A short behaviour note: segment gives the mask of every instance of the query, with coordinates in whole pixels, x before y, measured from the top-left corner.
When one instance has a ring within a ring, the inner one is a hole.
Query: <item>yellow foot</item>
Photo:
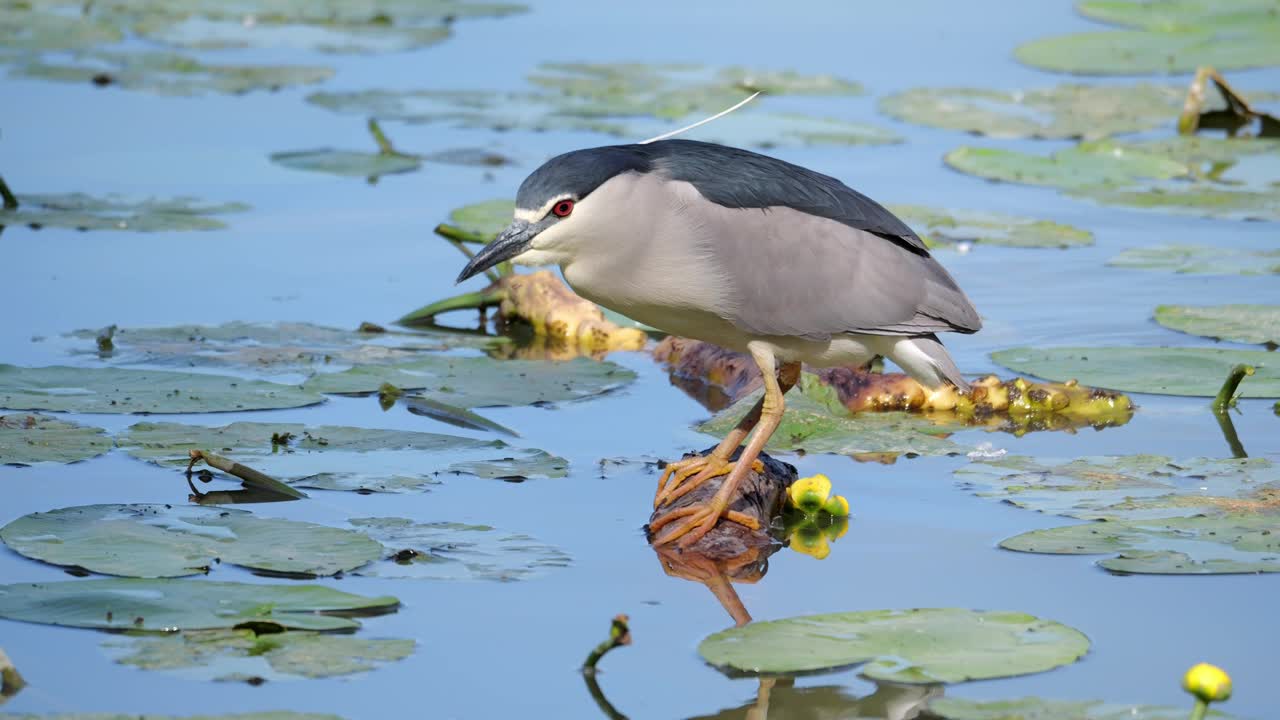
[[[740,524],[753,530],[759,530],[760,524],[756,519],[746,514],[728,509],[716,501],[706,503],[695,503],[670,512],[650,525],[650,531],[655,538],[654,543],[660,545],[670,544],[678,540],[681,547],[687,547],[695,543],[714,527],[721,517]],[[677,519],[680,521],[659,535],[660,530]]]
[[[671,503],[700,486],[709,479],[728,474],[733,468],[736,462],[724,460],[712,455],[689,458],[673,462],[666,466],[660,479],[654,502],[655,509]],[[763,463],[757,460],[753,462],[752,469],[759,473],[764,471]]]

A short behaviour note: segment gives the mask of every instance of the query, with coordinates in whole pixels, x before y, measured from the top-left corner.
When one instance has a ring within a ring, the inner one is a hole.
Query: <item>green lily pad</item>
[[[1203,245],[1177,244],[1166,244],[1126,250],[1106,262],[1110,266],[1134,269],[1155,270],[1189,274],[1232,275],[1247,275],[1280,274],[1280,250],[1245,250]]]
[[[1059,347],[1042,349],[1022,347],[992,353],[995,362],[1017,372],[1055,381],[1077,380],[1083,385],[1120,391],[1172,395],[1213,397],[1217,394],[1229,372],[1237,364],[1253,365],[1258,372],[1240,385],[1241,397],[1280,398],[1280,364],[1275,355],[1267,352],[1210,348],[1124,347]]]
[[[324,148],[312,150],[274,153],[269,157],[273,162],[290,169],[352,177],[375,178],[385,175],[414,172],[421,168],[421,160],[416,156],[397,153],[363,152]]]
[[[1088,652],[1089,638],[1071,627],[1016,612],[983,612],[957,608],[882,610],[817,615],[754,623],[712,634],[697,649],[706,662],[727,670],[752,673],[793,673],[820,671],[861,664],[860,674],[871,679],[900,683],[954,683],[1035,673],[1072,663]]]
[[[945,697],[931,700],[928,710],[943,720],[1185,720],[1188,713],[1186,708],[1144,705],[1120,704],[1094,700],[1078,701],[1052,700],[1035,697],[1029,697],[1012,700],[982,701]],[[1230,720],[1231,716],[1213,712],[1208,715],[1221,720]]]
[[[863,413],[854,418],[838,415],[805,394],[793,393],[786,397],[786,407],[781,423],[768,442],[766,449],[777,452],[798,451],[849,455],[865,453],[902,453],[912,455],[949,455],[962,453],[966,448],[944,438],[949,431],[917,415],[902,413]],[[719,437],[728,433],[758,400],[760,395],[758,391],[745,397],[695,428],[700,432]]]
[[[101,428],[86,426],[38,415],[20,414],[0,415],[0,465],[26,465],[43,462],[71,463],[88,459],[109,451],[114,444]]]
[[[84,17],[79,14],[66,14],[50,12],[33,12],[18,5],[14,7],[0,8],[0,47],[15,51],[51,51],[83,49],[99,45],[116,43],[123,39],[123,33],[113,24]]]
[[[18,195],[20,206],[15,209],[0,209],[0,226],[28,226],[34,228],[56,227],[86,231],[99,230],[145,232],[167,232],[223,229],[226,224],[212,216],[245,211],[250,207],[242,203],[205,203],[194,198],[130,200],[117,195],[96,197],[81,193],[59,194]]]
[[[330,368],[355,365],[390,364],[421,356],[422,351],[485,345],[466,337],[419,333],[354,331],[295,322],[263,323],[229,322],[218,326],[186,325],[167,327],[119,328],[111,332],[112,349],[104,352],[97,344],[99,330],[79,330],[69,333],[67,337],[94,342],[79,354],[91,354],[101,359],[124,364],[230,368],[266,376],[294,373],[309,373],[318,367]]]
[[[45,80],[120,87],[129,90],[139,90],[164,95],[191,96],[209,93],[240,94],[256,91],[273,91],[288,87],[320,83],[333,76],[333,69],[325,67],[285,65],[208,65],[187,56],[163,52],[126,53],[102,51],[87,51],[75,54],[64,60],[39,59],[18,64],[10,71],[16,76]]]
[[[1280,219],[1280,197],[1276,193],[1260,190],[1220,189],[1198,185],[1185,188],[1172,188],[1160,187],[1143,190],[1081,188],[1072,189],[1068,195],[1088,199],[1102,204],[1237,220],[1256,220],[1267,221]]]
[[[567,461],[541,450],[532,450],[517,456],[505,457],[483,460],[459,461],[450,466],[451,471],[474,475],[482,478],[521,481],[531,476],[554,477],[564,477],[567,472]]]
[[[0,408],[98,413],[193,413],[302,407],[322,402],[324,397],[296,386],[217,375],[113,368],[83,368],[60,366],[29,368],[0,364]]]
[[[324,393],[365,393],[377,391],[385,382],[404,390],[424,390],[429,397],[462,408],[528,405],[538,403],[578,400],[611,391],[634,380],[634,373],[613,363],[580,358],[565,362],[498,360],[487,357],[462,357],[441,355],[399,364],[383,366],[358,366],[342,372],[316,374],[302,386],[309,391]]]
[[[1216,574],[1280,572],[1280,518],[1273,514],[1248,514],[1105,521],[1028,532],[1002,541],[999,546],[1017,552],[1082,555],[1117,554],[1098,563],[1101,567],[1115,572],[1149,574]]]
[[[863,92],[858,84],[830,76],[728,68],[720,70],[700,65],[675,65],[558,63],[541,65],[529,79],[533,90],[506,92],[438,90],[412,91],[381,90],[311,94],[308,101],[334,111],[419,123],[447,123],[458,127],[538,131],[559,130],[601,133],[636,140],[673,130],[727,108],[759,89],[770,95],[849,96]],[[831,118],[820,118],[758,109],[765,101],[759,100],[734,114],[731,122],[712,124],[694,131],[691,136],[738,145],[771,146],[781,144],[882,144],[902,141],[897,135],[882,128]]]
[[[1099,185],[1126,185],[1149,179],[1167,179],[1185,176],[1191,171],[1185,164],[1158,154],[1104,140],[1084,143],[1046,156],[992,148],[961,147],[945,155],[945,163],[958,171],[997,181],[1065,188],[1087,188]]]
[[[1079,12],[1094,19],[1141,29],[1077,33],[1040,39],[1018,46],[1014,56],[1023,63],[1044,69],[1088,75],[1178,73],[1194,72],[1199,66],[1210,65],[1220,70],[1270,66],[1280,63],[1280,23],[1271,0],[1247,0],[1243,2],[1217,3],[1192,0],[1092,0],[1078,3]]]
[[[537,576],[551,568],[568,567],[571,557],[558,548],[544,544],[527,535],[504,531],[488,526],[446,522],[416,523],[406,518],[357,518],[349,521],[353,526],[378,540],[393,552],[391,560],[361,570],[358,574],[378,577],[453,580],[515,581]]]
[[[1155,310],[1155,320],[1164,327],[1190,334],[1243,343],[1280,345],[1280,305],[1236,304],[1212,306],[1160,305]]]
[[[206,574],[217,564],[230,564],[272,573],[302,576],[327,576],[354,569],[380,558],[382,546],[359,533],[305,522],[257,517],[248,511],[196,506],[175,506],[156,504],[78,506],[26,515],[0,528],[0,539],[12,550],[27,557],[57,565],[80,568],[90,572],[129,577],[156,578]]]
[[[1266,507],[1272,496],[1280,496],[1280,467],[1266,458],[1219,459],[1201,458],[1175,460],[1164,456],[1134,455],[1126,456],[1088,457],[1062,462],[1048,462],[1018,455],[967,464],[953,473],[962,486],[975,491],[978,496],[998,500],[1032,510],[1081,519],[1135,519],[1218,512],[1250,506]]]
[[[449,222],[469,232],[491,237],[495,237],[512,222],[514,214],[514,202],[509,199],[494,199],[464,206],[451,212]]]
[[[296,487],[365,492],[421,492],[440,482],[436,475],[443,472],[480,473],[485,463],[500,463],[507,474],[528,477],[565,477],[568,462],[539,450],[513,448],[500,441],[485,441],[442,434],[336,426],[307,426],[300,424],[239,422],[221,427],[207,427],[168,423],[136,423],[118,437],[118,446],[136,458],[168,466],[186,468],[190,449],[210,449]]]
[[[0,617],[27,622],[108,630],[173,631],[228,628],[250,625],[255,627],[325,631],[355,629],[361,626],[351,615],[365,616],[395,612],[400,602],[391,596],[367,597],[316,585],[285,584],[277,585],[167,579],[125,579],[117,578],[0,585]]]
[[[164,636],[134,637],[107,641],[103,646],[116,662],[146,670],[174,671],[189,679],[212,680],[237,680],[245,678],[258,678],[269,681],[347,676],[370,671],[383,664],[402,660],[414,652],[415,641],[407,639],[363,639],[348,635],[298,631],[256,634],[252,629],[218,629],[182,632]]]
[[[1067,84],[1024,91],[1006,91],[977,88],[917,88],[887,96],[879,102],[880,110],[898,119],[926,126],[963,131],[1000,138],[1099,139],[1112,135],[1168,126],[1181,110],[1185,93],[1181,88],[1143,83],[1129,86],[1102,86]]]
[[[302,713],[287,711],[268,711],[260,712],[216,715],[195,715],[173,716],[148,714],[80,713],[52,714],[4,714],[2,720],[345,720],[339,716],[326,714]]]
[[[931,247],[948,247],[965,241],[988,245],[1028,248],[1066,248],[1093,245],[1094,237],[1091,232],[1055,222],[993,212],[965,210],[946,210],[917,205],[892,204],[887,207],[916,230]]]

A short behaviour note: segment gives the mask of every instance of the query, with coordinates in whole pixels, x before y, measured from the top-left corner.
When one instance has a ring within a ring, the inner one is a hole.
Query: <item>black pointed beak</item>
[[[459,283],[518,255],[528,249],[537,229],[527,221],[515,220],[492,241],[479,251],[462,270],[455,282]]]

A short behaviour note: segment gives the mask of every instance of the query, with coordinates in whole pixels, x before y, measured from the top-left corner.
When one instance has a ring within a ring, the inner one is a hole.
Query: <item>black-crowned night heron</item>
[[[557,156],[534,171],[518,189],[514,222],[470,260],[459,276],[459,282],[506,260],[529,265],[558,265],[570,286],[581,296],[661,330],[749,353],[763,374],[765,395],[710,455],[670,463],[661,478],[654,506],[671,501],[710,478],[729,473],[713,500],[674,511],[662,519],[658,542],[692,544],[724,517],[754,527],[756,521],[728,510],[732,495],[781,421],[785,394],[798,380],[802,362],[818,366],[863,365],[876,356],[887,357],[928,388],[950,383],[965,389],[965,381],[935,332],[975,333],[982,323],[969,299],[908,226],[880,205],[833,178],[783,161],[736,148],[687,140],[583,149]],[[750,438],[736,463],[730,458],[750,432]]]

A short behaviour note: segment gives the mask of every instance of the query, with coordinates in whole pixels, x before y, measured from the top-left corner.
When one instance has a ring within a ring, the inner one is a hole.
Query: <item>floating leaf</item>
[[[987,245],[1028,248],[1066,248],[1093,245],[1094,239],[1092,232],[1055,222],[993,212],[966,210],[946,210],[917,205],[894,204],[887,207],[915,229],[931,247],[947,247],[963,242],[972,242]]]
[[[1078,33],[1045,38],[1021,45],[1015,51],[1015,57],[1023,63],[1044,69],[1088,75],[1178,73],[1194,72],[1199,66],[1214,66],[1220,70],[1259,67],[1280,64],[1280,23],[1272,0],[1247,0],[1243,2],[1219,3],[1182,0],[1087,0],[1078,4],[1079,11],[1088,17],[1141,29]]]
[[[1000,138],[1100,139],[1108,136],[1166,126],[1182,107],[1184,92],[1181,88],[1144,84],[1105,86],[1066,84],[1023,91],[1006,91],[963,87],[913,89],[887,96],[879,102],[880,111],[902,120],[932,127],[959,130]]]
[[[1155,320],[1161,325],[1171,329],[1190,334],[1243,343],[1280,345],[1280,305],[1264,305],[1236,304],[1212,306],[1160,305],[1155,309]]]
[[[393,551],[392,560],[361,570],[359,574],[379,577],[472,580],[515,581],[535,576],[549,568],[567,567],[572,559],[560,549],[544,544],[526,535],[501,531],[493,527],[449,522],[418,523],[402,518],[357,518],[349,521],[353,526],[369,534]]]
[[[375,178],[385,175],[414,172],[421,168],[421,159],[415,156],[396,153],[362,152],[324,148],[311,150],[273,153],[270,157],[271,161],[290,169],[352,177]]]
[[[766,703],[770,718],[804,718],[808,720],[865,720],[873,718],[889,718],[893,720],[911,720],[913,710],[918,713],[926,706],[928,699],[943,694],[944,688],[940,686],[876,683],[874,693],[861,697],[854,696],[848,687],[837,685],[817,686],[796,684],[781,679],[758,697],[754,696],[740,707],[722,709],[713,715],[692,717],[688,720],[765,720],[760,713]],[[923,720],[925,716],[917,714],[916,718]]]
[[[97,579],[0,585],[0,617],[29,622],[110,630],[174,631],[225,628],[252,625],[259,627],[324,631],[357,629],[360,625],[351,615],[373,615],[396,611],[400,602],[392,596],[365,597],[317,585],[284,584],[278,585],[167,579]]]
[[[336,426],[307,426],[298,424],[239,422],[219,428],[167,423],[137,423],[126,430],[118,439],[120,447],[136,458],[176,467],[185,467],[191,449],[212,448],[273,477],[298,487],[369,492],[411,492],[424,490],[440,481],[434,476],[441,472],[464,472],[485,467],[484,463],[501,463],[508,474],[530,477],[564,477],[568,462],[539,450],[515,449],[500,441],[488,441],[431,433]]]
[[[69,60],[35,60],[17,65],[11,72],[16,76],[54,81],[117,86],[130,90],[140,90],[165,95],[189,96],[210,93],[242,94],[254,91],[273,91],[292,86],[315,84],[329,79],[334,71],[328,67],[249,65],[207,65],[187,56],[162,52],[125,53],[102,51],[89,51],[73,54]]]
[[[115,329],[112,338],[113,349],[105,354],[95,346],[100,330],[80,330],[70,333],[68,337],[96,341],[93,349],[84,351],[105,360],[131,364],[168,365],[183,367],[229,367],[265,375],[310,372],[318,366],[328,367],[402,362],[420,355],[421,351],[484,345],[470,338],[443,334],[355,331],[294,322],[264,323],[230,322],[215,326],[191,325]]]
[[[962,172],[993,180],[1065,188],[1087,188],[1099,185],[1126,185],[1149,179],[1168,179],[1187,175],[1191,171],[1185,164],[1158,154],[1124,146],[1106,140],[1084,143],[1059,151],[1048,157],[1015,151],[991,148],[962,147],[948,153],[944,159],[949,166]]]
[[[1280,518],[1273,514],[1255,514],[1251,513],[1157,519],[1136,519],[1117,521],[1104,521],[1028,532],[1002,541],[1000,547],[1018,552],[1079,555],[1118,554],[1097,563],[1102,567],[1115,572],[1154,574],[1215,574],[1280,572]]]
[[[71,463],[91,458],[111,450],[113,443],[102,428],[86,426],[37,415],[21,414],[0,415],[0,465],[26,465],[41,462]]]
[[[451,212],[449,219],[451,223],[469,232],[489,237],[495,237],[512,222],[514,211],[514,202],[509,199],[495,199],[463,206]]]
[[[1167,271],[1186,274],[1245,275],[1280,274],[1280,250],[1244,250],[1205,245],[1167,244],[1126,250],[1106,262],[1110,266],[1134,269]]]
[[[463,408],[530,405],[536,403],[576,400],[604,393],[631,382],[635,377],[635,373],[610,362],[601,362],[581,358],[565,362],[547,362],[439,355],[401,364],[382,366],[358,366],[342,372],[316,374],[302,386],[309,391],[324,393],[364,393],[376,391],[385,383],[407,390],[424,390],[429,397]]]
[[[1037,511],[1082,519],[1131,519],[1218,512],[1227,510],[1266,509],[1280,502],[1280,468],[1266,458],[1217,459],[1199,458],[1178,461],[1164,456],[1133,455],[1081,458],[1064,462],[1047,462],[1028,457],[1014,456],[967,464],[955,471],[955,478],[978,495]]]
[[[54,227],[81,230],[104,230],[146,232],[166,232],[222,229],[227,226],[222,221],[210,216],[246,211],[250,207],[242,203],[210,204],[191,198],[131,200],[117,195],[96,197],[81,193],[19,195],[20,206],[15,209],[0,209],[0,226],[28,226],[34,228]]]
[[[382,546],[359,533],[305,522],[258,517],[244,510],[155,504],[78,506],[24,515],[0,529],[0,539],[18,554],[57,565],[79,568],[95,573],[142,578],[177,577],[208,573],[216,564],[225,563],[273,573],[303,576],[329,576],[365,565],[381,557]]]
[[[98,413],[192,413],[301,407],[322,402],[324,397],[296,386],[216,375],[114,368],[83,368],[60,366],[29,368],[0,364],[0,408]]]
[[[965,448],[945,438],[949,431],[918,415],[903,413],[869,413],[851,417],[835,415],[827,408],[802,393],[787,395],[786,408],[781,423],[770,439],[766,449],[778,452],[797,451],[850,455],[866,453],[902,453],[910,455],[947,455],[962,453]],[[712,418],[696,427],[699,432],[721,437],[728,433],[761,396],[758,391],[745,397]]]
[[[156,637],[135,637],[109,641],[103,645],[118,663],[147,670],[178,671],[187,679],[234,680],[249,677],[272,681],[306,678],[325,678],[352,675],[376,669],[381,664],[402,660],[412,654],[416,642],[406,639],[363,639],[347,635],[297,631],[257,634],[248,628],[189,631]]]
[[[1051,700],[1034,697],[1028,697],[1014,700],[984,701],[945,697],[932,700],[929,704],[929,711],[943,720],[1185,720],[1188,714],[1185,708],[1109,703],[1095,700],[1077,701]],[[1232,715],[1210,714],[1218,720],[1231,720]]]
[[[116,43],[123,39],[123,33],[113,24],[90,19],[78,14],[67,14],[47,12],[30,12],[19,4],[14,7],[0,8],[0,47],[16,51],[50,51],[83,49],[98,45]]]
[[[286,711],[267,711],[261,712],[212,715],[191,715],[173,716],[149,714],[144,715],[132,714],[96,713],[36,714],[6,714],[2,720],[345,720],[339,716],[327,714],[301,713]]]
[[[1022,347],[993,353],[991,357],[996,362],[1015,371],[1049,379],[1063,381],[1075,379],[1086,385],[1123,391],[1173,395],[1214,397],[1231,369],[1238,364],[1254,365],[1258,372],[1241,385],[1241,396],[1246,397],[1280,397],[1280,365],[1275,356],[1266,352],[1210,348],[1124,347],[1059,347],[1042,349]]]
[[[880,610],[807,616],[774,621],[758,622],[712,634],[700,644],[698,651],[707,662],[723,669],[753,673],[793,673],[833,669],[863,663],[859,673],[871,679],[900,683],[951,683],[1036,673],[1074,662],[1088,651],[1089,641],[1081,632],[1059,623],[1015,612],[984,612],[955,608],[934,609]]]

